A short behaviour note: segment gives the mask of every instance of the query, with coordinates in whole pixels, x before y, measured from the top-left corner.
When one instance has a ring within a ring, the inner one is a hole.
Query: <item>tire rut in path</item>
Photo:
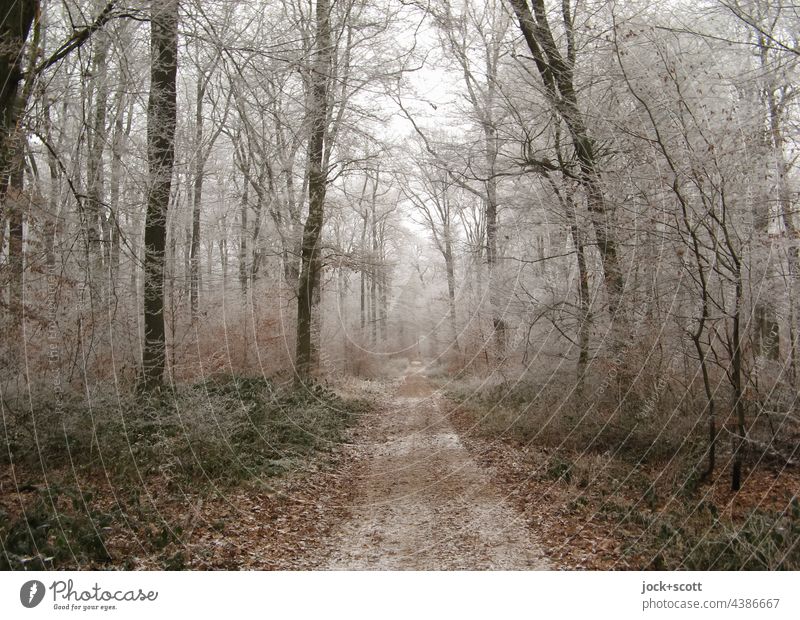
[[[533,540],[520,514],[508,503],[459,440],[429,382],[418,374],[409,374],[394,397],[376,414],[368,442],[357,448],[365,451],[364,466],[353,482],[358,488],[350,516],[340,527],[326,547],[333,549],[322,567],[335,570],[389,569],[394,570],[515,570],[548,569],[547,559]]]

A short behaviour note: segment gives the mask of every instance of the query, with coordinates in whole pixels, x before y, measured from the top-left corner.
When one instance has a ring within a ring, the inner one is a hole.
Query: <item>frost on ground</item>
[[[352,449],[361,452],[352,483],[357,488],[349,515],[336,529],[324,546],[327,550],[318,567],[336,570],[388,569],[393,570],[515,570],[548,569],[547,560],[531,536],[520,514],[508,503],[462,444],[439,405],[439,401],[428,381],[419,374],[409,374],[392,397],[370,417],[370,428]]]

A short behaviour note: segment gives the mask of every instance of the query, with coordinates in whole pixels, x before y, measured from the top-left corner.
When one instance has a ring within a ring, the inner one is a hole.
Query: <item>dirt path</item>
[[[520,515],[491,483],[487,474],[470,456],[447,419],[440,400],[427,380],[412,368],[396,393],[374,417],[372,427],[356,448],[364,451],[361,468],[355,473],[356,499],[349,516],[335,532],[325,546],[330,551],[319,567],[337,570],[361,569],[428,570],[474,569],[515,570],[548,569],[547,560],[531,537]]]

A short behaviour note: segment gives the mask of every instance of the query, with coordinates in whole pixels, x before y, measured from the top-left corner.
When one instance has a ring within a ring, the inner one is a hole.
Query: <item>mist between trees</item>
[[[722,460],[738,490],[748,455],[789,465],[797,460],[798,313],[797,122],[798,6],[772,0],[661,3],[521,0],[339,1],[14,1],[4,2],[0,56],[2,393],[6,408],[28,395],[40,403],[111,389],[144,397],[222,373],[265,376],[300,386],[344,376],[389,374],[410,359],[435,360],[443,376],[558,385],[560,403],[608,425],[672,427],[703,445],[697,474],[710,480]]]

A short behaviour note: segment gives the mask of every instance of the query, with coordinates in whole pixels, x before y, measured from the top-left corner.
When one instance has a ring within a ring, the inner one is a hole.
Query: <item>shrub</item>
[[[51,485],[46,491],[41,491],[31,505],[26,508],[21,517],[13,521],[6,515],[0,512],[0,538],[4,552],[0,557],[0,570],[44,570],[56,567],[64,562],[73,561],[80,564],[88,562],[106,562],[110,560],[104,541],[104,536],[113,519],[111,514],[88,508],[92,503],[91,493]]]
[[[21,486],[13,502],[0,502],[0,569],[43,569],[70,566],[92,566],[110,561],[106,543],[108,532],[124,530],[158,556],[163,568],[178,569],[185,565],[184,553],[176,544],[180,526],[166,522],[150,501],[139,500],[139,478],[155,477],[159,486],[189,487],[201,494],[256,478],[278,475],[297,468],[342,441],[346,430],[369,405],[361,401],[344,399],[321,385],[311,384],[298,389],[278,386],[267,379],[224,375],[153,397],[130,396],[91,398],[91,407],[76,396],[67,395],[57,408],[40,401],[27,421],[35,424],[37,443],[23,423],[24,415],[4,426],[9,449],[0,457],[13,464]],[[114,488],[113,502],[96,500],[90,490],[100,469]],[[29,497],[27,491],[38,486],[44,489]],[[47,488],[37,481],[46,472]],[[71,479],[71,487],[58,482]]]

